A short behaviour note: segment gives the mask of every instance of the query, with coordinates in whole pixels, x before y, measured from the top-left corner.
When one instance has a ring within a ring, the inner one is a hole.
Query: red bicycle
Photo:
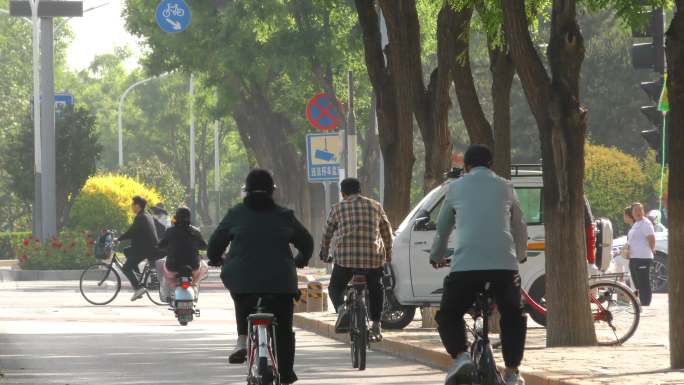
[[[589,295],[598,345],[607,346],[620,345],[627,341],[635,332],[640,320],[641,307],[633,291],[627,286],[616,280],[610,280],[609,278],[619,279],[618,275],[590,276],[589,283]],[[533,300],[527,292],[523,290],[523,296],[529,310],[537,313],[536,320],[545,326],[547,311],[543,297],[539,303]]]

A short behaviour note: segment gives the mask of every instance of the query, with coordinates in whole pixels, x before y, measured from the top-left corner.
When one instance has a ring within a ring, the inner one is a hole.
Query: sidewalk
[[[667,295],[660,294],[655,296],[652,306],[644,309],[639,327],[636,333],[624,346],[615,347],[563,348],[545,348],[545,330],[530,320],[525,357],[522,369],[528,385],[593,385],[597,384],[662,385],[684,385],[684,371],[669,371],[669,353],[667,307]],[[435,329],[420,329],[420,321],[416,321],[401,331],[384,331],[384,342],[372,345],[373,349],[420,362],[437,368],[446,369],[452,361],[444,350]],[[299,313],[294,315],[296,326],[322,335],[344,341],[348,340],[347,334],[334,334],[335,315],[327,313]],[[502,362],[501,351],[496,349],[497,362]]]

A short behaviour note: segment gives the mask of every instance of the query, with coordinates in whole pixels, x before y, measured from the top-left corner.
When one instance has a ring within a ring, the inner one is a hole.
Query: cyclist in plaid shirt
[[[372,333],[380,337],[380,323],[383,305],[383,294],[381,281],[383,263],[391,261],[392,231],[390,223],[380,203],[361,195],[360,182],[354,178],[347,178],[340,183],[343,201],[333,206],[328,217],[325,232],[323,237],[320,258],[325,261],[335,261],[329,285],[329,295],[337,312],[344,303],[345,288],[355,273],[362,273],[367,276],[370,305],[369,311],[372,323]]]

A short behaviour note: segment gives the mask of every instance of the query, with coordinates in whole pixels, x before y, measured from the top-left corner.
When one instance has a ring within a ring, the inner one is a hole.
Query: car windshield
[[[397,229],[397,232],[402,232],[409,224],[411,220],[422,207],[428,202],[432,201],[433,197],[438,194],[441,189],[445,186],[443,185],[434,189],[423,198],[411,211],[405,218],[401,223]]]

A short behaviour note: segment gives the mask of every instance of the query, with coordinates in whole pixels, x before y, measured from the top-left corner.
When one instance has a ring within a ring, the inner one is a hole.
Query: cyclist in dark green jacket
[[[221,277],[225,287],[229,290],[234,301],[238,328],[238,341],[236,349],[229,358],[230,363],[244,363],[246,356],[247,316],[254,311],[259,297],[263,297],[263,303],[268,310],[276,316],[278,322],[277,335],[278,358],[282,384],[292,384],[298,379],[293,369],[295,348],[295,338],[292,330],[293,298],[298,294],[297,269],[306,266],[313,252],[313,240],[310,234],[294,215],[293,211],[277,205],[272,198],[275,187],[272,175],[266,170],[257,169],[250,172],[246,179],[244,201],[230,209],[210,239],[207,254],[212,266],[223,266]],[[291,244],[300,252],[293,258]],[[224,261],[223,254],[230,244],[229,251]]]

